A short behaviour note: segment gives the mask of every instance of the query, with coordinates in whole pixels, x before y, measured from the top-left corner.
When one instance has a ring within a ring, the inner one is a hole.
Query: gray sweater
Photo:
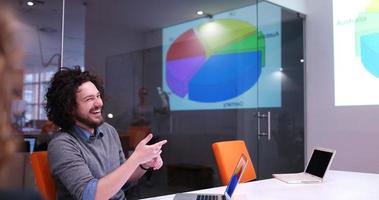
[[[82,135],[78,131],[74,130],[67,132],[61,132],[56,135],[49,144],[48,149],[48,158],[49,164],[57,189],[57,199],[83,199],[83,196],[87,196],[94,197],[97,181],[117,168],[125,161],[125,157],[121,145],[118,133],[112,126],[104,122],[102,125],[98,127],[96,136],[92,136],[87,138]],[[112,199],[125,199],[124,193],[120,190]],[[87,195],[89,191],[91,195]]]

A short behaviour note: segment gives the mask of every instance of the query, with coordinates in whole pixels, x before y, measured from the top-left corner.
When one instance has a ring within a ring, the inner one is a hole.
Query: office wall
[[[306,108],[307,124],[307,152],[309,154],[314,146],[321,146],[328,147],[338,150],[332,167],[333,169],[358,171],[379,173],[379,158],[378,154],[379,138],[379,106],[360,106],[334,107],[334,86],[333,41],[333,27],[332,0],[320,0],[318,1],[307,1],[306,38],[306,94],[307,104]]]
[[[305,42],[306,46],[306,121],[307,154],[308,158],[314,146],[320,146],[332,148],[338,150],[331,169],[379,173],[379,151],[377,147],[379,146],[379,106],[364,106],[334,107],[334,72],[333,49],[333,15],[332,0],[320,0],[316,1],[300,0],[268,0],[271,2],[307,15],[305,28],[306,36]]]

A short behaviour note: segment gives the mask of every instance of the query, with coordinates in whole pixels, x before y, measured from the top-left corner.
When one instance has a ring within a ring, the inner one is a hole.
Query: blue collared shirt
[[[79,136],[83,138],[83,139],[87,141],[92,137],[94,137],[98,139],[102,137],[103,137],[103,130],[102,132],[100,128],[95,128],[94,130],[94,134],[93,134],[88,131],[87,130],[75,125],[74,127],[74,131],[79,134]]]
[[[74,128],[75,132],[79,134],[80,137],[87,141],[90,140],[91,137],[96,137],[94,138],[98,139],[104,136],[103,135],[102,131],[98,128],[95,129],[93,134],[86,130],[80,127],[75,125]],[[96,187],[97,187],[98,179],[94,178],[95,179],[90,180],[85,187],[84,192],[83,190],[83,195],[82,199],[85,200],[91,200],[95,199]]]

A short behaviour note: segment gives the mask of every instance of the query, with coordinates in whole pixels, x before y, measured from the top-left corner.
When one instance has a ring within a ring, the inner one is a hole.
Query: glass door
[[[252,136],[257,140],[256,149],[256,168],[259,179],[271,178],[273,173],[301,172],[304,168],[304,70],[303,47],[303,17],[297,13],[267,2],[261,2],[257,4],[258,32],[262,32],[258,39],[258,46],[265,47],[265,54],[262,58],[262,65],[260,77],[257,84],[258,87],[257,98],[258,107],[256,112],[253,116],[256,130]]]

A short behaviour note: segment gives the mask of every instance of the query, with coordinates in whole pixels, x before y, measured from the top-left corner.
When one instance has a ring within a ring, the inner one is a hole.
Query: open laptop
[[[243,173],[244,172],[248,162],[246,156],[242,154],[234,169],[234,170],[233,174],[223,195],[221,194],[208,194],[188,193],[182,193],[176,194],[174,200],[198,200],[196,199],[203,200],[230,200]]]
[[[317,147],[319,148],[314,148],[311,156],[307,164],[307,166],[304,172],[299,173],[279,174],[273,174],[273,178],[274,177],[278,179],[287,183],[317,183],[322,182],[325,175],[331,164],[336,152],[335,150],[327,149]]]

